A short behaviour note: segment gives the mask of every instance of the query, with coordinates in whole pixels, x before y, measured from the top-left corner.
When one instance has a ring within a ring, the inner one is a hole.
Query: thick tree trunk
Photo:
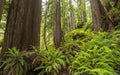
[[[1,21],[3,9],[4,5],[4,1],[6,0],[0,0],[0,19]]]
[[[105,12],[104,8],[101,3],[100,0],[90,0],[91,6],[92,16],[94,28],[94,32],[96,33],[100,30],[103,29],[101,30],[107,31],[109,27],[110,26],[106,23],[108,23],[108,19]]]
[[[113,7],[109,4],[111,3],[107,0],[100,0],[102,5],[103,5],[105,10],[109,12],[109,10]]]
[[[40,23],[41,17],[40,19],[41,15],[40,17],[41,11],[41,0],[28,0],[30,1],[26,0],[13,0],[11,5],[9,9],[8,15],[6,28],[4,38],[3,47],[2,45],[2,50],[1,54],[3,55],[8,49],[9,48],[16,47],[17,49],[24,50],[32,50],[32,46],[36,46],[39,47],[40,45]]]
[[[113,20],[112,15],[109,14],[109,12],[112,7],[109,1],[107,0],[100,0],[101,3],[104,8],[106,14],[108,18],[109,24],[108,22],[109,28],[109,30],[114,30],[114,18]]]
[[[56,7],[55,20],[54,33],[54,43],[56,48],[59,48],[61,45],[63,36],[62,38],[62,36],[61,23],[61,17],[60,4],[60,0],[57,0],[56,3]]]
[[[28,51],[33,50],[32,47],[33,46],[39,47],[40,45],[40,29],[41,13],[41,2],[42,4],[41,0],[12,0],[12,3],[9,9],[7,20],[6,30],[5,31],[4,40],[1,53],[1,57],[0,58],[4,58],[4,53],[10,48],[11,48],[15,47],[21,51],[25,50],[27,50],[25,51],[30,50]],[[27,75],[35,75],[30,73],[30,74]],[[30,60],[25,60],[28,61]],[[3,74],[6,75],[8,74]]]
[[[117,26],[120,20],[120,13],[111,14],[108,12],[112,9],[111,8],[115,7],[115,8],[119,9],[120,1],[116,0],[112,1],[114,2],[114,6],[112,7],[112,6],[108,0],[101,0],[101,2],[104,7],[106,13],[108,17],[109,23],[110,23],[109,26],[109,30],[114,30],[115,28],[115,26]],[[113,13],[114,13],[114,12],[113,11]]]

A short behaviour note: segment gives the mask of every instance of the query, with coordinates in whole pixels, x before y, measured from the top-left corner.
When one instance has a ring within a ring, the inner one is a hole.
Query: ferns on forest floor
[[[35,71],[38,70],[40,71],[38,75],[44,75],[45,73],[49,73],[53,75],[58,74],[59,74],[59,70],[63,68],[61,67],[65,67],[66,65],[65,59],[66,59],[62,52],[53,48],[54,49],[44,50],[40,50],[39,53],[40,57],[34,58],[41,61],[41,65],[40,63],[39,66],[34,69]],[[39,58],[41,59],[38,59]]]
[[[97,33],[99,34],[94,34],[91,32],[88,33],[86,32],[79,31],[79,29],[77,29],[66,35],[65,36],[65,42],[63,46],[59,48],[61,49],[59,50],[55,49],[55,48],[50,46],[48,49],[49,50],[42,50],[35,48],[34,47],[33,56],[35,53],[35,57],[32,61],[33,66],[37,62],[41,62],[36,64],[38,65],[34,67],[34,71],[38,71],[38,75],[42,75],[46,74],[57,75],[61,72],[59,71],[65,67],[66,67],[69,69],[70,73],[70,75],[119,75],[120,69],[120,41],[120,31],[116,31],[112,33],[100,32]],[[6,58],[1,62],[4,63],[0,66],[5,70],[3,71],[9,73],[12,75],[24,75],[25,69],[27,73],[27,70],[28,66],[26,62],[23,57],[28,55],[28,59],[29,57],[30,59],[28,51],[25,51],[28,53],[20,52],[18,49],[14,48],[13,49],[9,49],[7,53],[5,54]],[[73,37],[77,37],[78,38],[73,38]]]
[[[25,75],[28,69],[27,63],[25,62],[22,55],[19,51],[19,50],[15,48],[11,48],[13,49],[9,49],[5,54],[5,57],[1,63],[2,63],[0,66],[0,68],[3,68],[3,74],[5,75],[9,74],[10,75]]]
[[[120,32],[117,32],[117,35],[115,34],[116,32],[111,34],[113,35],[111,36],[110,34],[102,32],[99,32],[99,33],[93,36],[92,40],[88,41],[89,42],[85,43],[81,46],[81,50],[75,55],[75,59],[74,60],[70,66],[69,69],[70,69],[70,73],[73,75],[100,75],[117,75],[120,73],[117,73],[119,69],[118,70],[118,66],[120,66],[120,60],[119,62],[120,56],[120,51],[119,47],[120,49],[118,42],[119,42],[118,39],[120,38],[119,36]]]

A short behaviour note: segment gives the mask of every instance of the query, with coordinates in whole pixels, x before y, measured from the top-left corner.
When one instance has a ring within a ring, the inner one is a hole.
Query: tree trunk
[[[112,10],[110,9],[114,7],[115,8],[119,9],[119,6],[120,4],[117,3],[120,3],[120,1],[116,0],[112,1],[114,2],[114,6],[112,7],[112,6],[108,0],[101,0],[101,2],[104,7],[106,13],[108,17],[109,23],[110,23],[109,26],[109,30],[115,30],[116,27],[114,26],[117,26],[120,20],[120,13],[110,14],[109,11]],[[114,13],[114,12],[113,11],[113,13]]]
[[[72,1],[73,0],[69,0],[70,12],[69,11],[70,15],[69,25],[69,29],[70,31],[74,29],[75,29],[74,16],[73,8]]]
[[[1,21],[3,9],[4,5],[4,1],[6,0],[0,0],[0,19]]]
[[[109,14],[109,12],[112,7],[109,1],[107,0],[100,0],[101,3],[104,8],[106,14],[108,18],[109,24],[108,22],[109,28],[109,30],[114,30],[114,20],[112,16],[112,15]]]
[[[55,20],[54,33],[54,43],[56,48],[59,48],[61,45],[63,36],[62,36],[61,23],[61,17],[60,4],[60,0],[57,0],[56,3],[56,9],[55,16]]]
[[[83,14],[82,12],[83,16],[83,23],[87,22],[87,18],[86,9],[86,4],[85,0],[82,0],[83,4]]]
[[[75,29],[74,18],[74,13],[72,12],[70,12],[70,18],[69,29],[71,30]]]
[[[44,34],[43,32],[44,43],[46,50],[48,50],[47,46],[46,37],[46,28],[47,24],[46,26],[47,21],[47,17],[48,11],[47,13],[48,9],[48,5],[47,0],[46,1],[46,8],[45,13],[45,17],[44,21],[45,19],[44,28]]]
[[[78,15],[78,24],[79,26],[82,22],[82,14],[80,10],[78,13],[77,17]],[[77,5],[79,11],[80,9],[81,9],[82,1],[83,0],[77,0]]]
[[[96,33],[100,30],[102,29],[103,31],[107,31],[109,27],[110,26],[106,23],[108,23],[108,19],[105,12],[104,8],[101,3],[100,0],[90,0],[91,6],[92,16],[94,28],[94,32]]]
[[[77,3],[78,8],[79,11],[78,14],[79,12],[78,17],[78,21],[77,28],[82,28],[85,23],[86,21],[87,23],[87,19],[86,8],[86,0],[78,0],[78,3],[77,1],[78,4]]]
[[[3,47],[2,45],[2,50],[1,54],[3,55],[8,49],[9,48],[10,48],[17,47],[15,48],[22,50],[20,51],[25,50],[32,50],[32,46],[34,46],[39,47],[40,45],[40,23],[41,17],[40,19],[41,15],[40,16],[41,12],[41,0],[28,0],[30,1],[26,0],[13,0],[11,5],[9,9],[8,15],[6,28],[4,38]]]
[[[3,58],[4,60],[5,56],[4,58],[4,53],[10,48],[11,48],[15,47],[21,51],[25,50],[27,50],[25,51],[30,50],[28,51],[33,50],[32,47],[32,46],[39,47],[40,45],[40,29],[41,13],[41,2],[42,4],[41,0],[12,0],[12,3],[9,9],[7,20],[7,23],[5,32],[4,36],[4,40],[1,53],[1,58]],[[30,60],[25,60],[28,61]],[[30,74],[33,75],[35,74]],[[31,61],[30,63],[32,63]],[[5,73],[4,75],[6,75]],[[29,73],[28,75],[30,75]]]
[[[103,5],[105,10],[108,12],[109,12],[109,10],[113,7],[109,4],[111,3],[107,0],[100,0],[102,5]]]

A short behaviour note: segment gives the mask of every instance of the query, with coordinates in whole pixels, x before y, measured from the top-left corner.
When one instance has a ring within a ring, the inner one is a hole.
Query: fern
[[[66,66],[65,58],[66,60],[66,58],[61,51],[57,50],[54,49],[54,48],[47,51],[48,50],[40,50],[39,54],[39,58],[41,59],[37,59],[41,61],[41,65],[40,63],[39,66],[34,69],[34,71],[38,71],[36,70],[40,71],[38,75],[42,75],[46,73],[50,73],[55,74],[53,73],[58,74],[59,74],[59,71],[61,68]]]
[[[120,48],[117,43],[119,41],[116,41],[118,37],[118,35],[114,35],[114,37],[111,36],[104,32],[100,32],[96,35],[94,35],[92,40],[90,40],[86,43],[84,43],[84,40],[81,47],[81,50],[77,53],[76,54],[74,59],[69,68],[71,74],[74,75],[116,75],[120,74],[116,71],[116,62],[118,66],[120,62],[119,60],[120,58],[120,49],[117,48]]]
[[[22,55],[20,53],[18,49],[14,48],[10,49],[5,53],[5,59],[3,60],[1,66],[0,64],[0,68],[3,68],[4,73],[7,74],[5,73],[12,75],[25,75],[25,74],[27,70],[27,64],[24,60]]]

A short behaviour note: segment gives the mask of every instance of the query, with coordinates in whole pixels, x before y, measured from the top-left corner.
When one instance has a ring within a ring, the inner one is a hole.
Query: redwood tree
[[[22,51],[25,50],[32,50],[32,46],[36,46],[39,47],[40,45],[40,25],[41,17],[40,19],[41,15],[41,0],[12,0],[12,4],[10,6],[7,19],[7,23],[5,32],[4,36],[4,40],[2,48],[2,53],[1,51],[2,57],[6,51],[7,51],[9,47],[10,48],[16,47],[18,49]]]
[[[74,11],[73,13],[74,10],[73,9],[72,0],[69,0],[69,4],[70,10],[69,8],[70,12],[69,10],[69,17],[70,15],[69,19],[70,17],[69,24],[69,29],[70,31],[74,29],[75,29],[75,25],[74,21],[75,23],[74,18]]]
[[[43,35],[44,43],[46,50],[48,50],[47,45],[46,37],[46,33],[47,21],[48,10],[49,6],[47,2],[47,0],[46,1],[46,6],[44,19],[44,30]]]
[[[62,42],[62,35],[61,22],[61,18],[60,5],[60,0],[56,0],[56,6],[55,19],[54,32],[54,43],[56,48],[59,48]]]
[[[82,18],[83,16],[83,23],[87,22],[87,18],[86,7],[86,0],[82,0],[83,4],[83,11],[82,16],[83,14]]]
[[[100,0],[90,0],[91,6],[92,16],[94,28],[94,32],[96,33],[101,29],[105,31],[107,31],[109,27],[108,22],[108,18],[105,12],[104,8],[101,3]]]

